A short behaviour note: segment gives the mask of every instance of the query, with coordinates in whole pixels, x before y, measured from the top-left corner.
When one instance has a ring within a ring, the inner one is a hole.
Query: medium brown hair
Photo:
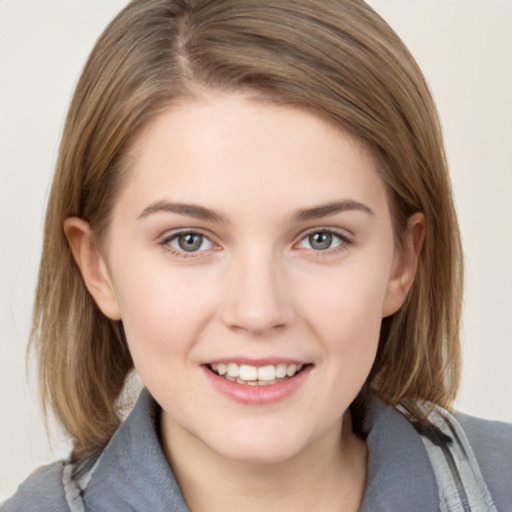
[[[307,108],[362,141],[374,156],[379,173],[387,187],[398,246],[410,215],[423,211],[426,220],[425,239],[414,284],[401,310],[383,320],[379,349],[366,386],[390,404],[400,404],[421,420],[417,401],[427,401],[449,407],[455,396],[459,378],[459,327],[462,287],[462,260],[460,240],[437,113],[424,78],[412,56],[392,29],[362,0],[133,0],[113,21],[99,39],[86,64],[69,109],[47,210],[42,258],[36,297],[31,345],[38,354],[42,397],[74,441],[74,459],[81,461],[93,457],[103,449],[120,422],[117,400],[133,365],[120,322],[111,321],[102,314],[87,291],[67,243],[63,229],[64,219],[74,215],[87,221],[99,239],[108,227],[111,210],[127,173],[129,149],[139,130],[176,100],[197,96],[204,90],[246,91],[267,101]]]

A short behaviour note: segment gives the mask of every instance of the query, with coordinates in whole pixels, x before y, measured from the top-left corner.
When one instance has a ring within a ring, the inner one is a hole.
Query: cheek
[[[343,351],[356,348],[361,345],[377,345],[382,318],[382,310],[387,289],[389,268],[381,263],[365,264],[361,261],[336,270],[310,280],[304,280],[301,309],[313,328],[322,333],[321,338],[332,342],[334,350]],[[314,289],[314,293],[308,291]]]
[[[117,280],[120,284],[116,291],[121,311],[122,319],[130,351],[135,362],[158,358],[177,354],[190,349],[203,327],[214,313],[214,287],[209,276],[200,276],[191,267],[189,272],[177,271],[165,265],[158,265],[153,262],[131,266],[140,270],[119,276]]]

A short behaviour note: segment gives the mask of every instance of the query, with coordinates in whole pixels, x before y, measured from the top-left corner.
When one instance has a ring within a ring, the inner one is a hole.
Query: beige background
[[[512,359],[512,170],[512,0],[372,0],[372,4],[395,29],[408,45],[424,70],[440,109],[466,251],[467,282],[464,324],[465,367],[458,407],[475,415],[512,421],[512,400],[509,393]],[[57,436],[51,452],[41,418],[34,385],[29,387],[24,368],[24,356],[40,248],[43,212],[66,108],[74,84],[92,44],[107,22],[126,2],[122,0],[0,0],[0,253],[0,402],[2,409],[0,425],[0,501],[14,492],[18,483],[38,465],[64,455],[67,449],[67,443]]]

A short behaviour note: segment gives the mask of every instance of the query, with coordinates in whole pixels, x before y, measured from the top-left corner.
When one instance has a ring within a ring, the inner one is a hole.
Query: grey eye
[[[333,240],[333,234],[326,232],[317,232],[319,233],[314,233],[308,236],[308,241],[311,247],[316,250],[325,250],[330,248],[332,244]]]
[[[199,233],[191,233],[182,233],[177,235],[170,240],[170,245],[175,249],[190,253],[209,249],[212,247],[212,243],[205,237]]]
[[[337,247],[344,243],[345,241],[342,235],[338,235],[335,233],[327,231],[318,231],[309,234],[303,238],[299,244],[299,247],[303,248],[310,249],[317,251],[323,251]]]

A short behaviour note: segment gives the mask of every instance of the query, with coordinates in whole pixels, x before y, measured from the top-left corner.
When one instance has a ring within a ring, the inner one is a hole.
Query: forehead
[[[305,109],[266,103],[242,95],[226,94],[214,94],[198,99],[186,101],[171,106],[162,114],[150,122],[135,140],[131,153],[131,164],[121,201],[128,197],[131,205],[143,209],[149,203],[160,199],[198,203],[206,206],[253,207],[261,211],[271,205],[284,211],[312,203],[348,199],[380,203],[385,195],[385,186],[376,173],[372,157],[362,143]]]

